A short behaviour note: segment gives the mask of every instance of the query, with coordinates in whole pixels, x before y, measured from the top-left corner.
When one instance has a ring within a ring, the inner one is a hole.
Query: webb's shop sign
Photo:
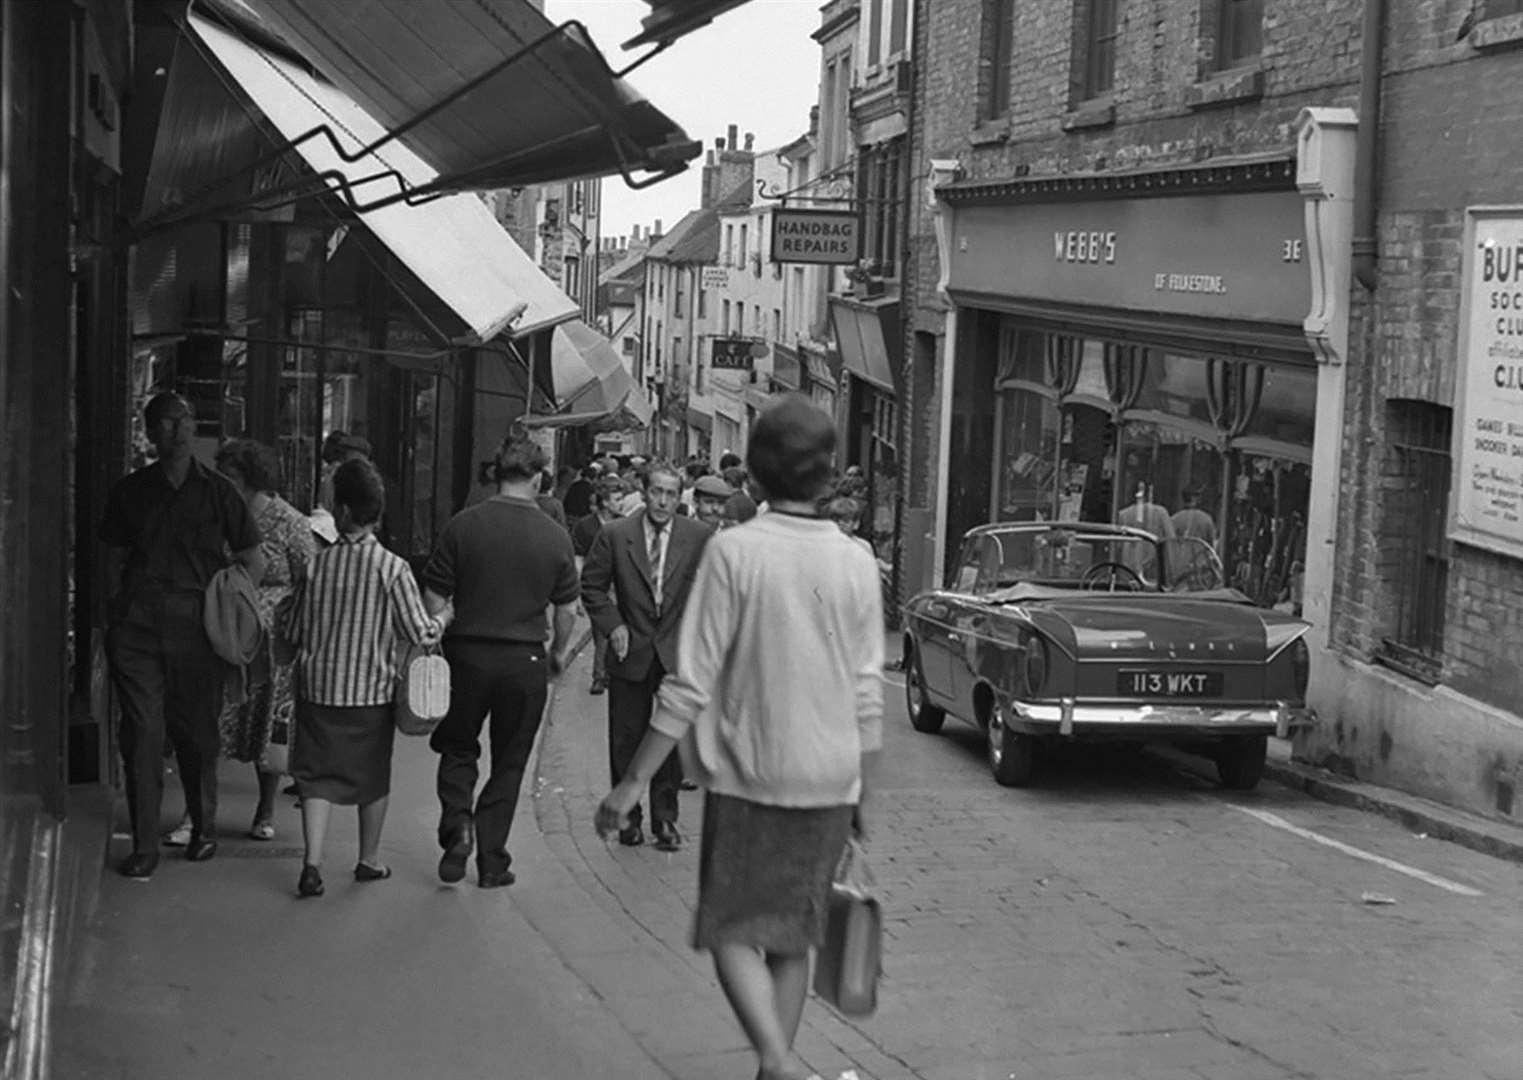
[[[1453,539],[1523,559],[1523,208],[1473,209],[1467,214],[1462,311],[1458,364],[1457,413],[1454,428],[1454,512],[1451,530]]]

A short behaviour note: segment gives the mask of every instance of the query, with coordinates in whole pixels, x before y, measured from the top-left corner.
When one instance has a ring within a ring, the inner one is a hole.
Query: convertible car
[[[1043,522],[984,525],[966,533],[947,588],[920,593],[907,603],[903,646],[906,694],[911,724],[919,732],[936,733],[949,713],[986,730],[988,761],[997,782],[1014,787],[1031,783],[1044,745],[1055,740],[1115,739],[1180,743],[1211,756],[1225,787],[1254,788],[1263,772],[1268,737],[1311,722],[1303,701],[1309,676],[1308,623],[1294,616],[1253,606],[1243,594],[1224,586],[1221,562],[1213,548],[1199,539],[1160,539],[1140,529],[1100,524]]]

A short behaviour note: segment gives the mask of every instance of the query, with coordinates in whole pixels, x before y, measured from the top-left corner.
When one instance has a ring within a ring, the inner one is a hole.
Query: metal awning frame
[[[242,209],[270,211],[308,197],[324,194],[336,194],[353,213],[363,214],[399,203],[415,206],[470,189],[475,175],[438,176],[426,184],[411,186],[397,169],[383,169],[355,180],[336,169],[315,173],[308,167],[301,171],[312,174],[258,195],[211,205],[197,205],[198,199],[207,192],[221,188],[239,176],[257,172],[314,139],[322,138],[345,163],[358,163],[463,98],[522,59],[571,30],[579,31],[589,45],[592,39],[583,22],[573,19],[560,24],[374,141],[351,152],[346,150],[330,124],[319,125],[290,140],[278,140],[275,147],[256,161],[209,184],[187,198],[179,208],[139,223],[129,230],[128,244],[150,233]],[[685,161],[639,181],[633,176],[633,166],[615,134],[613,120],[604,109],[593,116],[618,161],[621,178],[633,190],[646,188],[687,170]],[[587,50],[610,79],[618,79],[669,46],[666,42],[616,73],[595,46]],[[193,0],[179,21],[181,33],[217,71],[219,66],[189,29],[188,17],[195,5]],[[396,190],[367,202],[360,198],[356,189],[381,182],[395,182]],[[512,160],[511,156],[494,160],[489,167],[496,168]],[[207,9],[219,24],[227,25],[214,9]]]

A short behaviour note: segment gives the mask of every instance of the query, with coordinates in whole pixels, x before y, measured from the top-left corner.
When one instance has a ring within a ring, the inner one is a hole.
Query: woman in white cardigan
[[[651,725],[625,778],[600,804],[595,825],[604,837],[622,827],[649,778],[680,742],[686,775],[706,789],[693,945],[712,951],[721,986],[760,1059],[759,1080],[806,1080],[813,1075],[792,1049],[809,983],[810,950],[822,944],[832,875],[854,825],[864,835],[865,780],[881,746],[883,627],[878,568],[870,553],[817,512],[817,501],[830,481],[835,443],[834,422],[800,395],[787,395],[758,418],[748,448],[749,473],[764,490],[772,511],[714,536],[705,549],[685,612],[675,670],[662,684]]]

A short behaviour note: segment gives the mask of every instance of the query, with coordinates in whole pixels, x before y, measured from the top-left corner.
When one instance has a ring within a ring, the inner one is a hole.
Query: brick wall
[[[1379,249],[1377,288],[1373,297],[1357,296],[1349,374],[1334,612],[1335,643],[1356,657],[1370,658],[1392,626],[1407,581],[1389,555],[1413,520],[1398,476],[1394,474],[1392,445],[1403,433],[1392,426],[1393,401],[1405,400],[1455,405],[1463,232],[1466,206],[1523,203],[1523,142],[1515,136],[1523,107],[1523,71],[1516,48],[1485,54],[1454,38],[1471,0],[1415,5],[1393,5],[1386,43],[1377,234]],[[1443,636],[1443,682],[1488,704],[1516,711],[1523,700],[1523,667],[1517,663],[1518,642],[1523,640],[1523,562],[1463,545],[1450,545]]]
[[[991,51],[982,27],[986,0],[919,0],[915,20],[918,81],[911,133],[911,261],[904,283],[907,331],[904,355],[912,364],[914,331],[941,335],[945,309],[934,288],[940,276],[931,210],[924,203],[930,159],[957,158],[967,180],[1064,174],[1200,163],[1215,158],[1294,150],[1296,117],[1307,106],[1353,106],[1357,98],[1361,2],[1357,0],[1268,0],[1264,25],[1258,97],[1201,108],[1189,105],[1195,83],[1214,76],[1215,45],[1210,39],[1215,0],[1130,0],[1120,5],[1112,121],[1097,127],[1064,129],[1076,103],[1077,62],[1075,0],[1016,4],[1009,116],[992,122],[982,119],[980,96],[991,80],[977,73]],[[933,459],[943,393],[938,365],[935,371],[906,371],[908,446],[931,448],[931,460],[907,461],[909,504],[933,505],[946,465]]]

